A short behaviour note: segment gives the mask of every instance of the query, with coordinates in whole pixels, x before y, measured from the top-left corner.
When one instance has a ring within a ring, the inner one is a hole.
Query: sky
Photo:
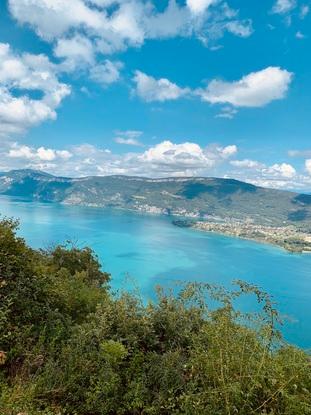
[[[72,176],[123,174],[153,177],[184,176],[211,176],[235,178],[262,186],[311,192],[311,71],[311,0],[140,0],[0,0],[0,171],[22,168],[34,168],[57,175]]]

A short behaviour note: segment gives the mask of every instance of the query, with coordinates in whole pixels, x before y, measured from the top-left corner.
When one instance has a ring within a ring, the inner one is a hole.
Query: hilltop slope
[[[0,174],[0,193],[13,196],[25,197],[32,200],[89,206],[129,209],[146,212],[202,218],[207,217],[222,220],[226,219],[243,220],[249,219],[255,223],[276,226],[293,224],[300,227],[311,229],[311,195],[307,195],[272,189],[268,189],[231,179],[209,178],[172,178],[154,179],[138,177],[116,176],[73,178],[58,177],[42,172],[31,170],[16,170]]]

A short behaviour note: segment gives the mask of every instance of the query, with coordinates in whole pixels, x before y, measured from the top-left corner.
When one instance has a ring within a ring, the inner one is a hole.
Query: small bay
[[[154,294],[154,287],[159,284],[166,287],[172,286],[175,280],[212,282],[230,286],[231,280],[240,279],[258,285],[273,295],[282,314],[291,318],[286,323],[282,330],[286,339],[290,342],[305,348],[311,348],[311,254],[291,254],[277,247],[225,236],[205,233],[189,229],[179,228],[172,225],[172,218],[162,216],[142,215],[127,211],[41,203],[0,196],[0,215],[18,218],[21,223],[19,232],[33,248],[47,248],[69,240],[80,246],[89,246],[96,252],[105,270],[112,274],[112,289],[131,289],[136,284],[145,299],[152,298]]]

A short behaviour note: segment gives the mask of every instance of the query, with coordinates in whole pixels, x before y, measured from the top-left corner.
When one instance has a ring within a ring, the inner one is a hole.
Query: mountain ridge
[[[40,171],[29,169],[23,169],[0,173],[0,194],[12,196],[20,196],[43,202],[54,202],[77,205],[128,209],[142,212],[184,216],[203,219],[252,221],[256,223],[268,225],[287,225],[291,224],[311,228],[311,195],[275,189],[265,188],[234,179],[209,177],[182,177],[150,178],[146,177],[114,175],[108,176],[89,176],[76,178],[56,176]]]

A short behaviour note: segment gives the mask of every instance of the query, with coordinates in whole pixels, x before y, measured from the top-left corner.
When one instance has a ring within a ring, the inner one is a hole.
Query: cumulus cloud
[[[76,76],[85,76],[105,87],[110,84],[119,80],[122,63],[109,60],[103,61],[103,55],[114,54],[125,50],[130,47],[141,47],[148,39],[165,39],[177,37],[194,37],[207,46],[213,48],[216,41],[223,37],[226,32],[239,37],[249,37],[253,32],[251,20],[239,18],[239,11],[230,8],[225,0],[188,0],[183,4],[175,0],[168,0],[166,7],[160,9],[157,4],[148,0],[72,0],[68,1],[58,0],[8,0],[8,5],[11,15],[20,23],[30,27],[45,41],[51,43],[53,52],[59,63],[58,69],[67,72],[75,72]],[[176,85],[165,85],[165,78],[160,82],[163,93],[156,100],[165,100],[168,93],[169,97],[183,93]]]
[[[74,35],[73,37],[67,38],[62,38],[58,40],[54,48],[54,55],[59,58],[63,59],[61,63],[58,66],[58,72],[71,72],[78,71],[83,74],[87,74],[91,80],[105,87],[120,80],[120,71],[123,67],[123,63],[119,61],[112,61],[108,59],[100,60],[96,58],[96,52],[93,44],[87,37],[79,35]]]
[[[296,169],[291,164],[283,162],[284,163],[276,163],[270,166],[258,161],[249,159],[245,159],[241,160],[231,160],[229,164],[233,167],[233,171],[229,171],[228,175],[253,184],[265,187],[289,189],[292,190],[302,190],[311,188],[311,179],[302,173],[298,173]]]
[[[93,65],[95,60],[93,45],[91,41],[87,37],[80,35],[74,35],[73,37],[67,38],[62,38],[58,39],[54,48],[54,55],[59,58],[65,59],[62,65],[64,70],[68,71],[72,71],[84,65]]]
[[[266,105],[275,100],[284,98],[287,92],[293,77],[292,73],[278,67],[269,67],[260,71],[251,73],[243,77],[239,81],[229,82],[214,79],[208,84],[206,88],[197,90],[197,94],[201,97],[202,100],[213,104],[230,104],[237,107],[261,107]]]
[[[189,88],[182,88],[176,84],[165,78],[157,79],[140,71],[136,71],[133,80],[135,84],[135,93],[142,99],[147,102],[158,101],[163,102],[169,100],[176,100],[182,97],[199,96],[204,101],[213,104],[230,104],[221,108],[220,112],[215,116],[218,118],[226,118],[231,119],[236,115],[237,111],[235,107],[261,107],[266,105],[275,100],[281,99],[285,97],[293,77],[292,73],[278,67],[269,67],[260,71],[251,73],[243,77],[238,81],[228,82],[215,79],[208,83],[207,87],[193,90]]]
[[[296,7],[296,0],[277,0],[274,5],[272,11],[274,12],[272,13],[283,14],[287,13]]]
[[[72,0],[68,1],[54,0],[8,0],[10,11],[13,17],[23,24],[30,25],[42,39],[52,42],[59,38],[57,49],[59,56],[63,56],[67,49],[69,58],[72,53],[67,47],[70,41],[68,37],[74,32],[80,36],[86,36],[93,42],[95,49],[103,53],[113,53],[132,46],[136,47],[142,45],[146,39],[165,38],[180,36],[194,36],[205,42],[216,35],[220,38],[226,30],[238,36],[249,36],[251,33],[249,20],[240,20],[237,11],[229,8],[225,0],[187,0],[186,5],[181,5],[175,0],[169,0],[166,8],[159,11],[154,3],[143,0]],[[73,44],[75,48],[83,47],[82,42]]]
[[[308,173],[309,174],[311,175],[311,159],[307,159],[305,162],[305,166],[306,170]]]
[[[207,175],[209,171],[220,163],[234,155],[237,151],[237,147],[234,145],[224,147],[220,146],[210,146],[203,148],[197,144],[192,142],[185,142],[180,144],[176,144],[168,140],[165,140],[137,156],[138,164],[143,165],[147,171],[156,176],[168,176],[172,175],[181,176]]]
[[[183,171],[187,171],[190,169],[198,169],[203,167],[207,168],[214,165],[214,161],[210,158],[207,155],[199,145],[195,143],[187,142],[180,144],[175,144],[168,140],[162,142],[147,150],[139,156],[139,160],[140,160],[154,167],[157,166],[167,171],[172,171],[177,169],[179,174],[181,170]]]
[[[311,159],[305,160],[305,171],[298,172],[291,164],[284,162],[267,165],[259,161],[248,159],[237,159],[238,149],[235,144],[224,146],[213,144],[203,147],[192,141],[187,141],[180,143],[175,143],[169,140],[165,140],[146,149],[137,149],[136,151],[119,154],[106,149],[87,144],[60,149],[47,148],[43,147],[36,148],[16,143],[0,142],[0,166],[2,171],[17,168],[30,168],[43,170],[58,175],[77,177],[89,175],[110,175],[114,174],[133,175],[149,177],[185,177],[200,176],[229,177],[266,187],[305,191],[311,191]],[[117,137],[136,140],[142,132],[130,130],[117,132]]]
[[[116,82],[120,79],[120,70],[122,69],[123,65],[121,62],[117,61],[114,62],[107,59],[103,63],[99,63],[93,66],[90,70],[90,78],[94,81],[102,85],[102,86],[106,86]]]
[[[279,175],[282,177],[288,178],[292,178],[296,175],[296,171],[294,167],[291,165],[287,163],[282,163],[280,164],[275,164],[268,168],[267,171],[268,173],[272,174]]]
[[[209,6],[215,2],[215,0],[187,0],[187,5],[193,14],[200,14],[206,11],[206,8],[207,10]]]
[[[25,145],[20,145],[17,143],[13,143],[6,156],[10,158],[15,158],[25,160],[29,160],[34,162],[45,161],[52,161],[56,159],[64,160],[68,160],[73,156],[70,152],[66,150],[56,150],[44,147],[40,147],[36,149]]]
[[[135,91],[138,96],[143,100],[147,102],[157,101],[161,102],[169,100],[175,100],[184,96],[189,92],[189,88],[182,88],[165,78],[156,79],[140,71],[136,71],[133,80],[135,84]]]
[[[32,126],[37,125],[47,120],[53,120],[57,118],[56,110],[59,106],[64,98],[70,93],[70,87],[58,80],[56,73],[56,68],[45,55],[35,55],[26,53],[19,55],[13,52],[8,44],[0,43],[0,135],[6,135],[23,132]],[[32,95],[33,92],[40,92],[41,98],[35,99]]]
[[[34,28],[39,36],[47,40],[57,38],[64,34],[73,28],[87,28],[100,30],[105,25],[105,16],[98,11],[87,6],[86,2],[82,0],[72,0],[68,1],[56,0],[9,0],[8,4],[11,14],[21,23],[27,24]]]
[[[89,144],[80,145],[61,150],[41,147],[35,148],[15,143],[0,146],[0,157],[6,163],[5,169],[25,167],[37,169],[44,169],[52,173],[71,176],[122,174],[157,177],[210,175],[216,167],[225,163],[237,153],[237,147],[233,145],[224,146],[210,145],[204,148],[193,142],[174,143],[170,140],[165,140],[143,151],[120,154],[113,153],[109,150],[98,148]],[[115,137],[125,141],[130,140],[135,140],[135,131],[129,131],[127,137],[125,133],[122,137]]]
[[[260,173],[260,176],[264,178],[274,179],[274,178],[278,179],[283,178],[287,179],[291,179],[295,177],[297,173],[295,168],[291,164],[285,163],[276,163],[270,166],[268,166],[262,163],[255,160],[246,159],[242,160],[234,160],[229,163],[236,168],[241,169],[253,170],[258,177],[258,173]]]

